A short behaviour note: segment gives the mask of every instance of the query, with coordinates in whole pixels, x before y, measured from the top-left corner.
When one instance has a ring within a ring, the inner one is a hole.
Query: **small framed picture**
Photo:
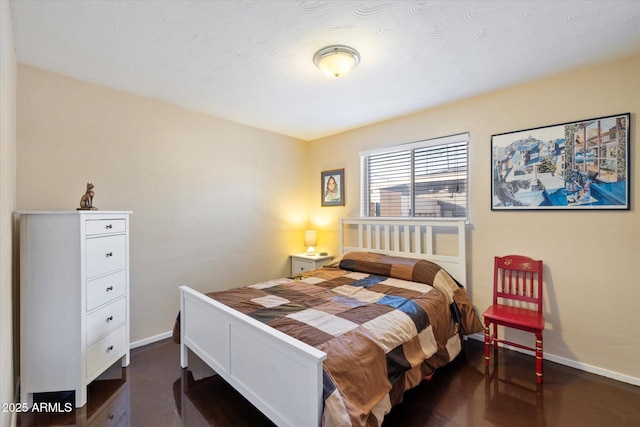
[[[344,170],[345,169],[334,169],[336,170],[321,171],[321,206],[345,206]]]

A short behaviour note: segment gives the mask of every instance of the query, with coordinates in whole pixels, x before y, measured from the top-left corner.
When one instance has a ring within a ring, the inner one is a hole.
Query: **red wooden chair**
[[[543,348],[543,331],[545,323],[543,312],[543,265],[542,261],[519,255],[509,255],[502,257],[495,257],[494,268],[493,303],[483,314],[485,326],[485,365],[489,366],[489,357],[491,343],[496,350],[499,342],[535,352],[536,362],[536,380],[537,384],[542,384]],[[498,326],[502,326],[527,331],[535,334],[536,339],[535,348],[497,338]],[[493,323],[493,333],[490,335],[490,327]]]

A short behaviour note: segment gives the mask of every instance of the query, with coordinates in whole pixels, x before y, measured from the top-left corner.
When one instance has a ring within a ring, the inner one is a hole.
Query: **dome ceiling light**
[[[313,56],[314,64],[326,75],[330,77],[340,77],[347,73],[359,63],[360,59],[360,55],[355,49],[342,45],[332,45],[321,49]]]

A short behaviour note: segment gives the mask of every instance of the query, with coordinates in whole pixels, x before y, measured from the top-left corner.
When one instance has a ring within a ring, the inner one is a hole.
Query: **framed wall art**
[[[493,135],[491,139],[492,165],[492,210],[630,210],[629,150],[630,146],[630,113],[615,115]]]
[[[336,170],[321,171],[321,206],[345,206],[344,169],[334,169]]]

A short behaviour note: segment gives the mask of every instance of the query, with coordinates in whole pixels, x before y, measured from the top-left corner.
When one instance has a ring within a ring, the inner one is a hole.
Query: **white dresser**
[[[120,358],[123,366],[129,365],[129,216],[132,212],[118,211],[29,211],[20,213],[20,391],[22,403],[33,403],[33,393],[74,390],[76,407],[82,407],[87,401],[86,386]]]

